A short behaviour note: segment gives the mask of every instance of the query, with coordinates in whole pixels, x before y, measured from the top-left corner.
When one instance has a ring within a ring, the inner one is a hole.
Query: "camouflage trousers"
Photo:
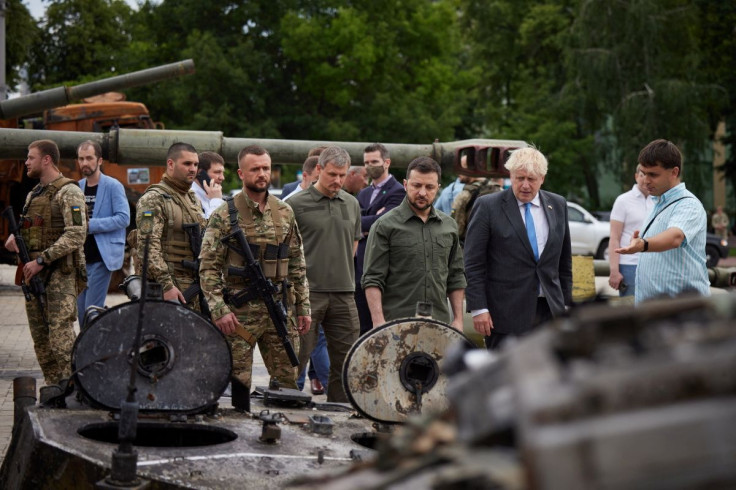
[[[281,340],[277,333],[265,307],[262,303],[251,307],[250,303],[239,309],[231,309],[245,329],[257,339],[257,343],[270,377],[277,380],[281,387],[296,389],[297,367],[292,367]],[[239,379],[245,386],[251,386],[252,376],[253,351],[245,340],[236,334],[226,337],[231,348],[233,363],[233,376]],[[289,337],[295,352],[299,353],[299,337],[294,318],[289,315],[288,322]]]
[[[76,272],[65,274],[58,270],[53,270],[48,281],[44,270],[40,274],[45,283],[46,317],[48,321],[48,328],[44,323],[42,311],[35,297],[26,302],[27,317],[37,359],[47,385],[56,384],[63,378],[69,378],[71,374],[71,362],[72,350],[75,339],[73,324],[77,317],[76,286]]]

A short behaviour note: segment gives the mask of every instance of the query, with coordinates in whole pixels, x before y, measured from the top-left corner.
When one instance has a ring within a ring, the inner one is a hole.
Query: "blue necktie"
[[[527,234],[532,248],[534,253],[535,261],[539,261],[539,255],[536,234],[533,218],[531,212],[531,203],[525,203],[525,222]]]

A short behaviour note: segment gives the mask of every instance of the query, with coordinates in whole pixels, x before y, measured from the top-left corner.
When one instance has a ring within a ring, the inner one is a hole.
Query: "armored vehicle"
[[[164,126],[153,121],[145,105],[137,102],[127,102],[123,94],[114,91],[160,81],[195,72],[192,59],[70,87],[59,87],[0,102],[0,128],[14,129],[32,127],[33,139],[42,139],[37,130],[49,130],[71,132],[106,132],[113,128],[157,129]],[[0,205],[3,209],[10,204],[18,213],[27,194],[37,181],[27,178],[24,163],[27,153],[20,151],[0,160]],[[139,162],[138,168],[129,168],[110,163],[104,164],[104,172],[123,183],[130,202],[132,206],[148,185],[159,180],[164,170],[159,164],[152,165],[152,161]],[[75,179],[82,178],[75,161],[75,155],[67,155],[61,163],[61,169],[65,176]],[[7,253],[2,245],[7,237],[7,226],[4,220],[0,226],[0,262],[14,263],[12,255]],[[83,100],[83,103],[70,103]],[[34,116],[42,113],[42,117]]]

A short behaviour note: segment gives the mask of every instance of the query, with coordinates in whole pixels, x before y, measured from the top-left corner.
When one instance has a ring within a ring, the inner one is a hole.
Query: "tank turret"
[[[167,150],[174,142],[186,142],[193,145],[198,151],[213,151],[221,154],[228,164],[236,164],[238,152],[245,146],[259,144],[267,148],[274,162],[281,164],[302,164],[310,149],[323,145],[337,145],[347,150],[353,162],[362,162],[363,150],[371,142],[342,142],[225,137],[221,132],[166,130],[115,129],[107,133],[26,130],[21,129],[0,129],[0,158],[26,158],[28,144],[39,139],[51,139],[58,144],[63,158],[74,159],[78,145],[87,139],[99,142],[103,149],[103,157],[110,162],[125,165],[164,164]],[[484,167],[489,171],[500,166],[507,155],[508,150],[528,146],[524,141],[512,140],[473,139],[451,142],[435,142],[431,144],[415,144],[387,143],[393,165],[403,169],[415,158],[422,156],[432,157],[446,169],[450,169],[461,155],[470,154],[476,156],[476,170]]]
[[[195,69],[193,60],[188,59],[173,63],[78,85],[70,87],[63,86],[0,102],[0,119],[10,119],[31,114],[39,113],[49,109],[66,105],[74,101],[109,92],[142,85],[194,73]]]

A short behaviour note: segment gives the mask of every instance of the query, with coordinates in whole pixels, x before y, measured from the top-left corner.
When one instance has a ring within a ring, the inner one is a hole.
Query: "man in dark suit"
[[[505,165],[510,172],[512,187],[502,192],[483,196],[476,201],[477,210],[470,221],[465,244],[465,265],[467,280],[466,297],[467,309],[473,314],[474,329],[484,336],[488,349],[497,349],[509,336],[524,336],[541,324],[564,313],[572,300],[572,266],[567,204],[563,197],[540,189],[547,171],[547,161],[543,154],[534,148],[523,148],[513,152]]]
[[[391,161],[389,151],[383,144],[376,143],[368,146],[364,149],[364,164],[367,173],[371,180],[371,184],[360,192],[357,197],[362,212],[361,223],[363,237],[359,242],[356,257],[356,282],[355,299],[359,314],[361,335],[372,328],[372,319],[365,295],[360,283],[362,276],[367,237],[371,227],[376,220],[388,211],[398,206],[403,200],[406,194],[404,187],[389,173],[389,169]]]

